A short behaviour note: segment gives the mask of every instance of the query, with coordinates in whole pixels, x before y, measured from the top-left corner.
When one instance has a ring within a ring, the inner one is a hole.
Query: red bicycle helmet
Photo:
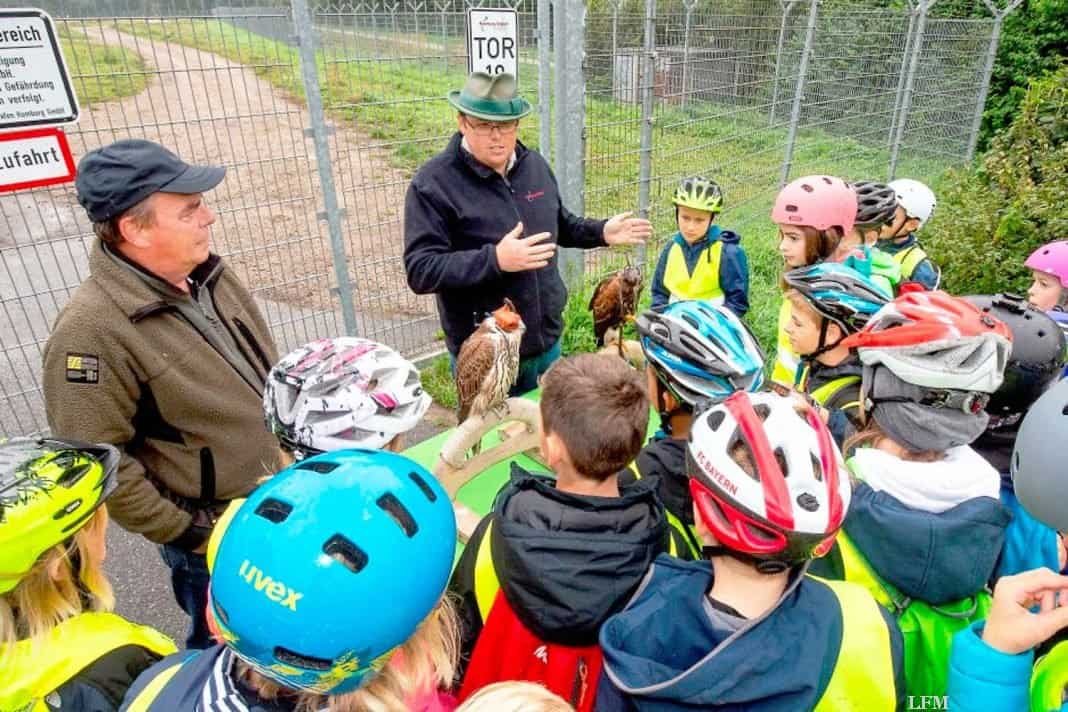
[[[849,507],[851,487],[832,436],[816,412],[807,406],[799,414],[796,400],[769,392],[751,393],[739,391],[700,414],[694,419],[687,451],[686,464],[690,490],[700,519],[724,549],[756,560],[763,571],[779,571],[828,551]],[[748,468],[736,459],[739,445],[745,452]]]
[[[940,291],[905,293],[886,305],[872,316],[865,328],[842,341],[842,345],[856,349],[863,365],[883,365],[904,381],[919,386],[994,393],[1000,385],[1011,348],[1011,332],[1005,324],[965,300]]]

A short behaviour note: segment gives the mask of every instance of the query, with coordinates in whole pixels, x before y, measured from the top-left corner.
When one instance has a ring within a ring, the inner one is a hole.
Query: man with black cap
[[[118,488],[108,503],[108,511],[120,525],[161,545],[177,602],[193,618],[188,647],[206,647],[211,643],[204,615],[208,577],[204,553],[213,524],[231,500],[247,495],[261,476],[277,471],[277,444],[262,422],[262,394],[266,376],[278,355],[261,313],[236,276],[209,248],[210,228],[216,217],[202,196],[223,181],[224,167],[191,166],[163,147],[145,140],[123,140],[88,153],[80,162],[75,189],[97,236],[90,258],[90,273],[58,317],[44,352],[43,385],[49,424],[54,435],[117,445],[123,452]]]
[[[520,348],[520,370],[513,394],[534,388],[538,377],[559,357],[567,290],[557,268],[556,246],[585,248],[641,244],[653,234],[650,222],[622,213],[607,220],[584,219],[570,213],[562,204],[555,177],[544,158],[517,140],[518,123],[533,107],[517,93],[515,78],[510,74],[489,75],[474,71],[461,90],[449,92],[448,100],[457,111],[458,130],[444,151],[420,167],[406,194],[404,263],[410,288],[418,294],[436,294],[439,315],[450,354],[455,359],[464,340],[472,333],[485,315],[500,307],[506,297],[514,303],[527,327]]]

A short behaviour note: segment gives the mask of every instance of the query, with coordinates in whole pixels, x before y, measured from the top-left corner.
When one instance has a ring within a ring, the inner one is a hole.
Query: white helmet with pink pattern
[[[396,437],[417,425],[429,407],[432,398],[422,389],[419,372],[413,364],[389,347],[374,341],[351,336],[314,341],[291,352],[281,359],[270,372],[264,392],[264,410],[267,426],[298,458],[345,448],[381,449]]]

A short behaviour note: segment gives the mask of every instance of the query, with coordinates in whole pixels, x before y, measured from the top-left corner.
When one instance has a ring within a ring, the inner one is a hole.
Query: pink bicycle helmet
[[[1068,240],[1060,240],[1043,245],[1030,254],[1025,263],[1025,267],[1056,276],[1060,281],[1062,287],[1068,288]]]
[[[854,225],[858,207],[857,194],[842,179],[824,175],[811,175],[792,181],[779,192],[772,210],[771,217],[774,223],[809,226],[821,231],[837,226],[846,234]]]

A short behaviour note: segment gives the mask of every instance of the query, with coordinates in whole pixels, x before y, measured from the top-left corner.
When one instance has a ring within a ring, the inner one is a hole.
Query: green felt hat
[[[469,76],[463,88],[449,92],[447,99],[459,112],[487,121],[510,121],[519,119],[531,112],[532,106],[528,101],[518,95],[515,77],[508,73],[502,73],[492,76],[482,72],[473,72]]]

